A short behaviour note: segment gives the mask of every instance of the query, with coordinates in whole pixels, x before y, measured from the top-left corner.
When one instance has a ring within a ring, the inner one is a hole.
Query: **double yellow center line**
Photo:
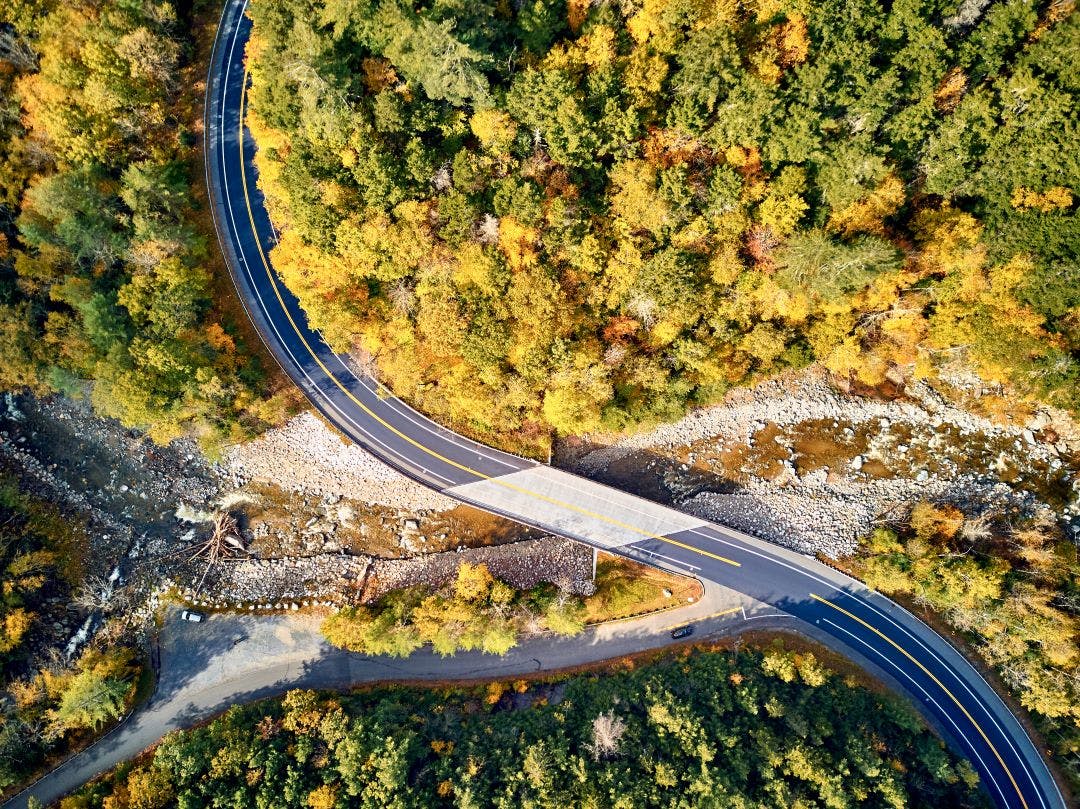
[[[913,663],[937,685],[955,704],[975,728],[991,750],[999,763],[1008,776],[1024,809],[1028,806],[1013,775],[996,748],[978,723],[950,690],[921,662],[895,641],[867,622],[833,602],[814,593],[810,593],[810,597],[853,620],[883,639]]]
[[[736,567],[741,566],[739,562],[678,541],[666,536],[655,534],[608,516],[518,486],[495,476],[490,476],[444,456],[394,427],[358,399],[320,359],[295,321],[283,298],[259,238],[249,195],[244,158],[244,128],[249,71],[245,68],[241,97],[238,138],[244,197],[257,249],[275,294],[293,329],[310,356],[331,381],[367,416],[400,439],[439,461],[482,480],[489,480],[500,486],[591,518],[599,520],[647,538],[657,540]],[[955,704],[977,730],[1009,777],[1023,807],[1027,809],[1027,804],[1013,775],[984,731],[962,704],[927,667],[901,646],[882,632],[854,614],[821,596],[811,593],[811,597],[863,626],[888,643],[926,674]],[[706,617],[713,618],[736,612],[739,608],[733,608]]]
[[[738,562],[667,537],[649,532],[614,518],[517,486],[498,477],[489,476],[444,456],[394,427],[374,412],[356,397],[329,369],[317,355],[296,323],[282,296],[259,238],[249,195],[244,158],[244,127],[249,70],[245,67],[243,80],[238,128],[239,153],[244,197],[257,249],[276,296],[291,325],[304,347],[320,368],[339,389],[370,418],[404,441],[441,462],[472,475],[481,480],[489,480],[503,487],[591,518],[599,520],[647,538],[660,541],[736,567],[742,566]]]

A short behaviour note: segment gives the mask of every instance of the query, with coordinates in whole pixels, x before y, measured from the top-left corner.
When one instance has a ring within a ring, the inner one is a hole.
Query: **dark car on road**
[[[671,631],[671,637],[674,639],[679,639],[687,637],[693,633],[694,629],[693,625],[686,625],[677,628]]]

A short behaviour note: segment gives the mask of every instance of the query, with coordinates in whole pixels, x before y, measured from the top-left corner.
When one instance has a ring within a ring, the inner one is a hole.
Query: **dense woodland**
[[[202,98],[181,78],[203,68],[191,65],[190,20],[180,20],[168,0],[5,0],[0,9],[0,386],[80,394],[88,387],[97,411],[150,431],[155,440],[166,441],[187,430],[208,442],[243,434],[243,427],[257,425],[265,407],[257,395],[262,376],[210,305],[214,287],[207,261],[214,244],[196,215],[191,184],[202,163],[190,122],[197,120]]]
[[[1008,519],[992,514],[968,520],[955,507],[918,503],[905,524],[877,529],[865,543],[865,557],[856,562],[857,570],[867,583],[883,592],[911,596],[917,605],[933,608],[962,633],[1035,718],[1058,763],[1075,788],[1080,788],[1080,566],[1076,544],[1061,534],[1052,514]]]
[[[27,779],[52,754],[60,753],[84,741],[124,712],[135,696],[140,668],[128,641],[107,630],[70,660],[62,648],[67,638],[57,638],[48,623],[62,610],[88,592],[80,565],[87,537],[83,525],[47,502],[20,489],[17,478],[0,472],[0,691],[0,794]]]
[[[755,376],[819,360],[839,375],[868,384],[930,373],[956,359],[1063,407],[1080,408],[1080,230],[1076,212],[1080,181],[1080,137],[1076,128],[1080,23],[1071,0],[896,0],[666,0],[493,2],[362,0],[252,0],[251,103],[262,182],[282,237],[272,259],[324,335],[337,347],[369,353],[393,389],[455,425],[524,446],[549,432],[580,433],[670,419]]]
[[[957,362],[1050,403],[1080,411],[1080,134],[1078,128],[1080,21],[1072,0],[650,0],[486,2],[482,0],[252,0],[250,121],[259,143],[260,179],[282,238],[272,260],[333,345],[366,356],[392,388],[444,422],[520,449],[539,450],[552,434],[618,430],[672,418],[752,378],[815,361],[865,386],[932,374]],[[169,739],[150,760],[67,806],[386,805],[548,805],[556,796],[599,806],[699,805],[702,794],[749,806],[968,806],[968,773],[904,712],[791,654],[701,656],[604,679],[581,678],[553,691],[442,693],[398,690],[336,700],[296,694],[282,705],[234,711],[213,726]],[[197,201],[199,92],[191,4],[152,0],[4,0],[0,5],[0,387],[90,395],[96,409],[165,441],[189,431],[210,443],[243,435],[280,412],[237,331],[214,303],[213,236]],[[1076,548],[1044,523],[982,526],[942,507],[918,506],[910,523],[874,534],[861,573],[875,586],[935,608],[970,639],[1030,710],[1073,778],[1080,772]],[[121,714],[134,697],[138,663],[107,635],[76,659],[36,665],[47,599],[77,594],[80,529],[5,478],[0,481],[0,790]],[[344,647],[401,654],[425,641],[442,651],[505,648],[526,623],[574,632],[581,608],[549,591],[510,595],[479,573],[442,593],[405,593],[326,625]]]
[[[101,784],[63,801],[61,809],[189,807],[425,807],[495,807],[539,809],[546,807],[776,807],[966,807],[984,805],[968,764],[953,757],[901,704],[871,692],[825,670],[812,655],[773,648],[766,652],[702,653],[605,676],[584,675],[557,684],[498,683],[472,690],[383,689],[349,696],[323,696],[295,690],[278,702],[235,708],[208,726],[169,736],[146,760],[120,769]]]

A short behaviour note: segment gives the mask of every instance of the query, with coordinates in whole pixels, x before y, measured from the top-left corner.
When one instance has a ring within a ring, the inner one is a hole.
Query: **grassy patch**
[[[664,571],[619,557],[603,553],[598,556],[596,578],[597,593],[585,600],[588,623],[596,623],[641,615],[673,608],[690,603],[688,599],[698,600],[702,594],[701,584],[695,579]]]

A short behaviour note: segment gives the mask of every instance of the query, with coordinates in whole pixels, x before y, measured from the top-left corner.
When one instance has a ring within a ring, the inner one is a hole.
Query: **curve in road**
[[[974,765],[991,797],[1001,807],[1052,809],[1066,805],[1043,759],[1015,716],[963,655],[918,619],[876,592],[814,560],[726,528],[567,473],[478,444],[423,417],[331,349],[309,325],[299,303],[277,277],[266,255],[277,239],[259,191],[253,159],[256,147],[244,124],[247,83],[244,52],[251,24],[245,13],[247,0],[226,0],[208,76],[205,143],[207,180],[221,245],[241,299],[268,349],[314,405],[346,435],[401,472],[458,500],[538,528],[674,570],[692,573],[782,610],[865,657],[907,690],[924,712]]]
[[[665,646],[671,642],[668,632],[673,615],[662,613],[591,627],[573,642],[547,635],[529,637],[503,657],[469,651],[446,659],[425,648],[403,660],[351,653],[329,646],[318,631],[318,622],[295,615],[216,614],[200,625],[181,621],[177,610],[169,610],[161,634],[161,666],[156,690],[151,700],[112,731],[4,803],[2,809],[27,809],[31,795],[46,806],[121,762],[132,759],[167,734],[213,717],[231,706],[279,695],[293,688],[346,689],[362,683],[446,680],[507,679],[569,669]],[[707,584],[702,598],[692,607],[682,607],[677,614],[685,621],[693,620],[710,639],[738,633],[745,624],[731,614],[743,610],[758,628],[786,629],[792,620],[725,589]]]

